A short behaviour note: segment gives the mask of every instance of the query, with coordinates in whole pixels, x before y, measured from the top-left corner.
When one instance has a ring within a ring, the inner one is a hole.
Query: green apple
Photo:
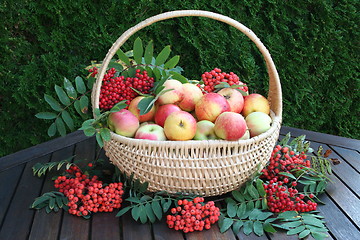
[[[250,136],[252,137],[260,135],[260,134],[265,132],[269,129],[270,129],[272,121],[271,117],[267,114],[262,112],[251,112],[245,119],[246,123],[250,132]]]
[[[206,120],[202,120],[198,122],[197,121],[197,126],[196,133],[194,137],[194,140],[205,140],[214,139],[218,139],[218,138],[215,133],[214,128],[215,124],[213,122]]]

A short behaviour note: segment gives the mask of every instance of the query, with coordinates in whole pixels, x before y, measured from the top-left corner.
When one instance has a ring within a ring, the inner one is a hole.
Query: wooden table
[[[287,236],[284,232],[258,237],[252,234],[247,236],[239,232],[237,236],[230,230],[223,234],[219,232],[217,225],[206,231],[188,234],[168,229],[164,221],[143,225],[132,220],[131,216],[127,215],[120,218],[115,217],[116,212],[112,213],[97,213],[89,220],[73,216],[63,211],[47,214],[44,210],[36,211],[29,208],[34,199],[44,193],[55,189],[51,180],[51,175],[41,178],[33,177],[31,167],[38,162],[59,161],[74,155],[80,159],[94,159],[97,153],[96,140],[84,136],[81,131],[77,131],[64,137],[55,139],[1,158],[0,159],[0,240],[9,239],[13,240],[32,239],[38,240],[49,239],[99,239],[103,240],[114,239],[169,239],[173,240],[182,239],[277,239],[297,239],[296,236]],[[360,238],[360,202],[359,198],[360,192],[360,141],[331,135],[287,127],[283,127],[281,131],[282,136],[290,131],[292,136],[306,135],[312,147],[317,148],[320,144],[325,148],[334,151],[330,157],[339,159],[342,163],[333,167],[334,174],[330,177],[333,182],[328,186],[326,193],[322,195],[321,200],[327,204],[317,208],[325,218],[327,227],[330,231],[330,239],[356,240]]]

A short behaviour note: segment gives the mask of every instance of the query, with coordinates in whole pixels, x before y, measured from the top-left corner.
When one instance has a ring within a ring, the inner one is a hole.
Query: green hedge
[[[82,69],[93,60],[102,60],[113,42],[126,30],[142,20],[162,12],[181,9],[201,9],[221,13],[239,21],[254,31],[269,50],[277,67],[282,82],[284,109],[284,125],[360,139],[359,110],[359,44],[358,17],[359,1],[352,0],[306,1],[251,1],[211,0],[179,1],[157,0],[121,1],[99,0],[89,1],[81,0],[75,1],[57,0],[53,1],[5,0],[0,3],[0,49],[1,53],[0,76],[0,112],[1,116],[0,155],[5,155],[44,141],[48,140],[46,133],[49,123],[34,117],[37,112],[46,110],[47,106],[43,99],[44,93],[54,95],[54,84],[61,85],[64,77],[71,79],[86,72]],[[254,46],[244,35],[228,25],[209,19],[193,17],[185,17],[159,22],[142,30],[125,44],[124,50],[128,49],[134,38],[139,36],[145,41],[153,39],[158,49],[170,44],[174,53],[181,55],[180,65],[184,68],[186,77],[198,79],[202,72],[218,67],[227,72],[234,72],[256,92],[265,93],[267,86],[267,77],[262,57]]]

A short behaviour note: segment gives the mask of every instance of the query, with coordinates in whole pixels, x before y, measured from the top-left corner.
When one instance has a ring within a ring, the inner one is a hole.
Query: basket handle
[[[179,10],[175,11],[172,11],[159,14],[149,18],[141,22],[124,32],[112,45],[104,59],[92,91],[92,98],[93,113],[95,118],[94,110],[99,107],[99,99],[102,81],[106,71],[106,69],[118,49],[135,33],[143,28],[159,21],[179,17],[194,16],[211,18],[228,24],[234,27],[242,32],[253,41],[263,56],[267,67],[269,78],[269,86],[268,99],[270,102],[270,107],[277,117],[282,118],[282,96],[280,80],[274,63],[269,52],[257,36],[248,28],[232,18],[219,14],[208,11],[198,10]]]

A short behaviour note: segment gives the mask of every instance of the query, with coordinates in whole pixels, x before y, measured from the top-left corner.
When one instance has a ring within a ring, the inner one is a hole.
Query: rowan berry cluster
[[[182,230],[184,233],[196,231],[201,231],[204,229],[210,229],[212,224],[216,223],[218,220],[220,215],[220,211],[218,207],[217,208],[212,200],[204,204],[204,198],[200,197],[197,197],[192,200],[193,201],[184,199],[177,202],[178,206],[171,209],[171,214],[167,215],[167,221],[168,227],[177,230]]]
[[[115,68],[110,68],[104,76],[100,92],[99,107],[100,109],[107,110],[111,109],[115,104],[125,99],[128,105],[132,99],[139,95],[134,89],[140,92],[145,94],[149,94],[154,85],[154,78],[148,76],[147,71],[142,71],[136,68],[135,77],[129,77],[125,78],[124,76],[116,76],[117,72]],[[97,68],[95,67],[88,71],[92,72],[91,76],[96,76],[97,72]]]
[[[289,172],[294,169],[301,169],[304,167],[310,167],[310,161],[306,160],[307,156],[304,152],[297,154],[291,150],[287,147],[283,147],[279,145],[277,145],[272,152],[269,164],[267,167],[262,170],[262,177],[270,180],[274,178],[274,177],[278,177],[279,172]]]
[[[123,187],[122,183],[111,183],[107,186],[103,185],[103,182],[99,180],[97,176],[90,177],[82,172],[77,166],[73,165],[67,171],[67,176],[59,176],[55,181],[55,187],[67,197],[69,201],[68,204],[69,210],[67,211],[71,214],[79,216],[86,216],[92,213],[101,212],[112,212],[113,210],[121,207],[123,191],[122,187]]]
[[[298,191],[295,187],[298,185],[296,181],[289,182],[289,178],[284,178],[282,182],[275,177],[269,183],[264,185],[265,191],[266,189],[268,207],[270,211],[275,213],[287,211],[291,211],[306,212],[316,210],[317,203],[310,200],[310,199],[306,201],[305,198],[306,196]],[[309,198],[313,198],[314,196],[312,193],[307,196]],[[289,186],[286,184],[289,183]]]
[[[218,68],[215,68],[209,72],[204,72],[201,77],[203,82],[204,82],[204,88],[203,86],[204,91],[209,92],[207,93],[212,92],[215,90],[215,86],[221,83],[221,82],[225,82],[229,84],[230,86],[235,85],[245,85],[244,83],[240,81],[238,76],[232,72],[228,73],[224,72],[222,72],[222,70]],[[242,86],[237,88],[245,92],[248,92],[248,87],[246,86]]]
[[[306,196],[296,189],[297,181],[290,181],[289,178],[278,173],[285,172],[291,173],[292,170],[297,169],[301,169],[305,167],[310,167],[310,161],[305,159],[307,158],[304,152],[297,154],[287,147],[277,145],[272,152],[269,164],[267,167],[262,170],[262,178],[269,180],[268,184],[263,184],[267,194],[267,203],[270,211],[274,212],[295,211],[304,212],[316,210],[317,204],[309,199],[314,197],[312,193]],[[305,199],[307,197],[307,202]]]

